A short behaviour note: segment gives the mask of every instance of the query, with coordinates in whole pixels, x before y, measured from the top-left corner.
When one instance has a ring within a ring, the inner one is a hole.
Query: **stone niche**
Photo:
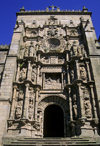
[[[56,89],[61,89],[61,73],[45,73],[44,87],[44,89],[53,89],[51,90]]]

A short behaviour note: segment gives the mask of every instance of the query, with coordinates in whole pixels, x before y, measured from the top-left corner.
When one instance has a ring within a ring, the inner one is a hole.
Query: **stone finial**
[[[47,13],[49,10],[48,6],[46,9]]]
[[[24,5],[20,10],[20,12],[24,12],[25,10]]]
[[[58,7],[51,5],[53,6],[49,6],[49,9],[50,7],[52,11],[56,10],[54,9]]]
[[[49,10],[54,11],[60,11],[60,8],[57,7],[53,5],[51,7],[50,5],[47,9],[46,7],[46,11],[51,11]]]
[[[60,10],[59,6],[57,9],[58,13]]]
[[[88,12],[88,10],[84,5],[82,11],[84,12]]]

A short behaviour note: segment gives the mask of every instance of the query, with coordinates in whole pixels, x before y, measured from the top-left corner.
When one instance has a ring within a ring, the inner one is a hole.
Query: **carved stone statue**
[[[75,118],[77,118],[77,103],[76,94],[74,94],[73,97],[73,109]]]
[[[56,36],[58,33],[58,31],[56,27],[52,26],[50,26],[49,30],[47,32],[48,35],[52,36]]]
[[[60,83],[60,79],[56,79],[58,80],[55,79],[55,80],[51,78],[52,77],[50,77],[45,80],[45,81],[47,85],[55,84],[56,83]]]
[[[73,82],[74,79],[74,70],[71,70],[71,76]]]
[[[67,41],[66,48],[66,50],[70,50],[71,49],[71,45],[69,41]]]
[[[77,36],[78,34],[78,33],[76,29],[72,29],[71,31],[70,29],[70,36]]]
[[[30,98],[28,99],[30,99],[34,98],[35,94],[34,96],[34,90],[31,86],[29,89],[29,94]]]
[[[23,100],[24,94],[22,90],[19,90],[18,96],[18,100]]]
[[[82,56],[86,57],[87,56],[86,53],[85,48],[83,44],[80,45],[81,49]]]
[[[20,71],[19,80],[21,81],[25,80],[26,76],[26,68],[24,68]]]
[[[15,118],[17,119],[21,118],[22,112],[22,107],[18,105],[16,108],[15,113]]]
[[[34,68],[32,68],[31,79],[34,84],[36,80],[36,69]]]
[[[28,109],[28,117],[31,121],[33,118],[33,111],[34,107],[30,102]]]
[[[73,55],[77,56],[78,55],[77,46],[75,45],[74,44],[72,48],[73,54]]]
[[[28,45],[27,47],[26,45],[24,55],[27,56],[29,55]]]
[[[87,118],[91,118],[91,108],[90,101],[89,100],[85,100],[84,102],[85,112]]]
[[[49,57],[45,57],[45,56],[41,59],[43,63],[49,63]]]
[[[86,71],[84,66],[81,66],[80,69],[80,75],[81,79],[85,81],[87,78],[87,76]]]
[[[84,88],[83,92],[84,102],[85,114],[87,118],[91,118],[91,109],[90,98],[88,88]]]
[[[82,55],[82,51],[80,46],[78,46],[77,49],[77,55],[80,56]]]
[[[77,54],[80,56],[85,57],[86,55],[86,53],[84,49],[84,45],[82,44],[80,45],[78,45],[77,50]]]

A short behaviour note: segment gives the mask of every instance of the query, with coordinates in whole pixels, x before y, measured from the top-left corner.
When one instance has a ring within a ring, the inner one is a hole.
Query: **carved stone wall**
[[[16,23],[15,32],[21,32],[21,35],[13,38],[14,40],[18,37],[19,41],[19,47],[13,51],[11,46],[9,55],[16,56],[16,73],[12,76],[14,76],[12,82],[13,89],[11,88],[12,93],[12,97],[10,97],[10,110],[9,117],[7,121],[7,130],[6,135],[13,135],[30,137],[37,138],[44,138],[44,113],[47,106],[52,105],[59,105],[64,113],[64,137],[81,136],[87,136],[91,137],[97,134],[99,137],[99,115],[98,96],[96,90],[95,79],[92,66],[91,60],[89,54],[89,50],[88,43],[86,40],[85,27],[91,29],[92,24],[88,24],[87,23],[87,17],[91,23],[90,14],[84,15],[85,20],[79,16],[69,16],[66,22],[66,16],[55,15],[51,15],[43,16],[43,20],[39,17],[34,16],[35,20],[33,22],[30,17],[21,17],[25,14],[20,12],[22,16],[18,16],[18,20]],[[20,19],[23,18],[23,21]],[[76,22],[75,17],[77,20]],[[17,46],[18,44],[14,45]]]

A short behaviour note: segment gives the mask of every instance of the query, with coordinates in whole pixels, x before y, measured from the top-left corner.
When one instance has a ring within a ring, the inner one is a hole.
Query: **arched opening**
[[[64,117],[63,110],[57,105],[50,105],[45,109],[44,114],[44,137],[64,137]]]

